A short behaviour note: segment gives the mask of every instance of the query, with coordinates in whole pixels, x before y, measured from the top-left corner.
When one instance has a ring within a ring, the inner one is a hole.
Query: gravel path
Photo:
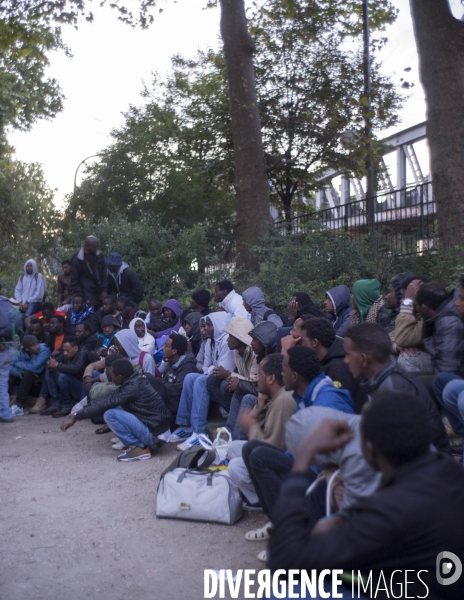
[[[198,600],[203,598],[203,569],[259,569],[265,566],[256,559],[256,554],[266,546],[262,543],[249,543],[244,538],[245,531],[263,524],[265,520],[263,513],[248,513],[233,527],[203,523],[155,518],[155,495],[160,473],[177,454],[173,445],[165,445],[151,460],[132,463],[119,463],[110,444],[111,434],[95,435],[96,426],[87,421],[79,422],[65,434],[59,430],[60,420],[36,415],[18,418],[13,424],[0,424],[0,485],[1,503],[0,600],[182,600]]]

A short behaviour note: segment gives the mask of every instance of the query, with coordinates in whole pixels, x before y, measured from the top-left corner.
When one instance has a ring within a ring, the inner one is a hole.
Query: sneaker
[[[209,439],[207,435],[203,433],[198,434],[194,432],[190,437],[181,444],[177,445],[177,450],[182,451],[186,450],[195,446],[201,446],[204,448],[209,449],[212,447],[212,443]]]
[[[251,503],[247,500],[243,501],[242,506],[245,511],[252,512],[262,512],[263,510],[260,504],[258,503]]]
[[[30,411],[30,414],[37,414],[46,409],[46,399],[43,397],[39,397],[33,406]]]
[[[115,450],[126,450],[130,447],[122,443],[121,441],[116,442],[118,443],[113,443],[111,447]]]
[[[262,550],[262,551],[258,553],[257,558],[259,560],[262,562],[267,562],[267,550]]]
[[[172,433],[169,439],[170,444],[171,443],[177,443],[185,441],[188,438],[192,436],[193,432],[193,428],[191,427],[179,427]]]
[[[11,408],[13,417],[24,416],[24,410],[16,404],[14,404]]]
[[[110,442],[113,444],[119,443],[120,441],[121,440],[117,437],[112,437],[114,438],[111,438]]]
[[[128,462],[133,462],[133,461],[149,459],[151,458],[151,450],[147,447],[142,448],[135,446],[128,448],[123,454],[118,455],[117,459],[121,461]]]

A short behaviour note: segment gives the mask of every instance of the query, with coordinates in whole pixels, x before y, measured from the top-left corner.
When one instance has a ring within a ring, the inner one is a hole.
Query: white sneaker
[[[119,450],[125,450],[129,447],[126,445],[124,445],[124,443],[120,441],[116,442],[118,443],[113,443],[111,447],[115,450],[121,451]]]
[[[193,433],[193,427],[179,427],[172,433],[169,439],[169,443],[176,443],[183,442],[187,439],[191,437]]]
[[[20,407],[16,404],[14,404],[11,408],[13,417],[24,416],[25,413],[24,412],[23,408]]]
[[[193,433],[190,437],[181,444],[177,445],[177,450],[182,451],[186,450],[195,446],[201,446],[204,448],[209,449],[212,447],[212,443],[209,439],[206,434],[200,433],[201,434]]]
[[[114,437],[110,439],[111,443],[112,444],[116,444],[120,442],[120,439],[118,437]]]

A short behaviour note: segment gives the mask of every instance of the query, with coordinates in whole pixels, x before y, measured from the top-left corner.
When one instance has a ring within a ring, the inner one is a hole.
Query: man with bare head
[[[107,282],[107,270],[105,260],[99,249],[99,239],[92,235],[85,237],[84,245],[73,257],[72,261],[71,284],[71,289],[74,295],[80,295],[85,298],[89,306],[99,307],[106,294]]]

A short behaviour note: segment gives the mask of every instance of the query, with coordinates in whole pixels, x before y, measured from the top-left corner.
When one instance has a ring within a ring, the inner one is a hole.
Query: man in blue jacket
[[[13,416],[24,416],[24,405],[27,401],[27,398],[35,385],[40,381],[45,370],[46,363],[50,355],[50,348],[44,343],[39,343],[38,339],[32,335],[28,335],[23,338],[23,347],[18,354],[13,364],[10,368],[10,390],[17,386],[16,401],[12,408]]]

